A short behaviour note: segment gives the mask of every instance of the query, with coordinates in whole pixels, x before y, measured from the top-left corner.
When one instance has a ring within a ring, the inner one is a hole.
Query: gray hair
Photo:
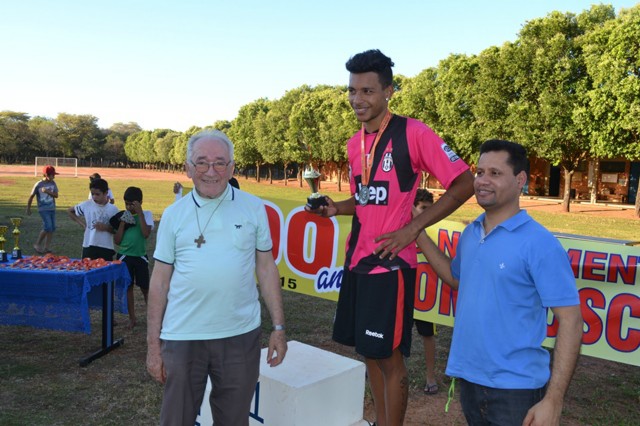
[[[229,153],[230,160],[233,161],[234,159],[234,147],[232,142],[225,133],[219,130],[213,129],[207,129],[199,132],[193,135],[189,140],[187,146],[187,153],[186,155],[187,161],[191,161],[193,152],[193,147],[198,140],[203,139],[215,139],[224,142],[227,146]]]

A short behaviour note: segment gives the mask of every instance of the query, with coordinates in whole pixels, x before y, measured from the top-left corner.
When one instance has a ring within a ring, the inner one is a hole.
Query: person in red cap
[[[43,178],[34,185],[27,203],[27,207],[26,211],[27,215],[31,215],[31,207],[34,196],[37,201],[38,210],[43,222],[43,228],[39,235],[37,240],[33,247],[36,252],[40,254],[49,253],[51,245],[53,234],[56,228],[56,223],[55,219],[56,211],[56,203],[55,199],[58,198],[58,188],[54,180],[57,173],[54,167],[49,165],[43,168]]]

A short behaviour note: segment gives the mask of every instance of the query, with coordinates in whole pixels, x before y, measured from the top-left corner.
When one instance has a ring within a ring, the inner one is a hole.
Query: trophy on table
[[[6,262],[8,261],[8,257],[6,252],[4,249],[4,245],[6,241],[5,234],[8,230],[8,226],[0,226],[0,262]]]
[[[12,232],[14,239],[15,244],[12,253],[12,259],[21,259],[22,255],[21,250],[19,246],[19,239],[20,231],[18,228],[21,224],[21,218],[10,218],[11,222],[14,226]]]
[[[303,172],[302,176],[309,186],[311,190],[312,194],[307,198],[307,202],[306,206],[313,210],[317,209],[322,206],[327,206],[328,204],[324,196],[319,193],[318,192],[320,173],[316,170],[310,165],[308,165]]]

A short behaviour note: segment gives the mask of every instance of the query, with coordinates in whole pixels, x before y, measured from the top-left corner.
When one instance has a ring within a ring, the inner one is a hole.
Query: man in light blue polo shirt
[[[194,425],[209,376],[212,383],[210,402],[215,425],[248,425],[248,414],[259,372],[260,342],[260,306],[254,273],[274,326],[269,341],[267,361],[273,368],[283,362],[287,349],[279,275],[271,253],[272,245],[265,207],[259,198],[232,187],[229,182],[233,169],[233,145],[224,133],[217,131],[204,131],[193,136],[188,142],[186,170],[194,185],[194,190],[167,208],[160,222],[154,256],[156,261],[150,283],[147,334],[147,368],[155,379],[165,384],[160,421],[161,425]]]
[[[519,196],[527,179],[526,169],[527,159],[526,151],[521,145],[506,141],[490,140],[481,145],[474,186],[476,200],[485,212],[466,228],[460,238],[452,261],[442,253],[424,233],[419,236],[418,244],[434,269],[443,281],[458,289],[455,323],[446,374],[460,379],[461,403],[467,422],[471,425],[558,425],[565,395],[578,358],[583,330],[583,323],[574,275],[566,252],[555,237],[519,207]],[[547,309],[551,309],[558,323],[558,328],[551,370],[549,352],[541,346],[547,331]]]

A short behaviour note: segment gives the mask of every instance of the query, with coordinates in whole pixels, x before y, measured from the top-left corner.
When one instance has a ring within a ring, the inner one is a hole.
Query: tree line
[[[583,161],[611,158],[640,159],[640,8],[640,3],[617,14],[611,5],[595,5],[579,14],[556,11],[525,23],[515,41],[489,47],[477,55],[452,54],[435,67],[427,68],[414,77],[395,76],[395,93],[390,104],[392,112],[420,119],[429,125],[466,161],[475,163],[480,143],[491,138],[509,139],[522,144],[534,155],[562,168],[565,182],[570,182],[573,173]],[[226,132],[235,143],[235,159],[239,168],[255,168],[259,178],[261,166],[270,172],[276,166],[286,174],[293,165],[298,171],[308,162],[343,181],[347,161],[345,141],[359,128],[347,100],[346,86],[302,86],[288,91],[279,99],[258,99],[241,107],[234,121],[217,121],[210,126]],[[95,116],[60,114],[56,118],[30,117],[24,112],[0,111],[0,160],[7,162],[32,161],[35,155],[79,157],[80,162],[97,160],[111,164],[133,164],[147,167],[177,168],[184,164],[187,139],[202,128],[195,126],[182,133],[168,129],[143,130],[135,123],[116,123],[108,129],[99,129]],[[564,186],[565,211],[569,208],[569,185]],[[636,196],[636,206],[640,205],[640,196]]]

